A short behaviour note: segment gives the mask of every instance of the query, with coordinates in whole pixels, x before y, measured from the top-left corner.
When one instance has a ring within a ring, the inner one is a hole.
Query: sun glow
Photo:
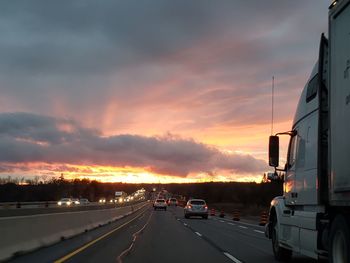
[[[150,171],[147,167],[143,168],[137,167],[122,167],[108,166],[86,165],[57,164],[35,163],[27,163],[24,165],[19,166],[9,164],[7,167],[16,176],[20,178],[33,178],[37,177],[39,181],[47,181],[53,178],[58,178],[62,176],[67,180],[82,179],[94,180],[102,182],[144,183],[187,183],[210,182],[227,182],[231,181],[250,182],[261,182],[261,176],[247,174],[243,175],[233,174],[227,171],[219,170],[213,174],[203,173],[205,172],[192,173],[184,177],[179,176],[159,174]],[[2,172],[0,176],[6,176],[6,173]]]

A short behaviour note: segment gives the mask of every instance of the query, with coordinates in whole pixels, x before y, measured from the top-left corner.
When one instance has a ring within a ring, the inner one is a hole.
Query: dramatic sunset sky
[[[285,131],[290,129],[298,97],[317,59],[320,34],[327,31],[327,13],[330,0],[217,0],[213,1],[197,0],[144,1],[140,0],[28,1],[4,0],[0,5],[0,176],[49,178],[63,173],[66,178],[89,178],[103,181],[142,182],[251,181],[260,181],[263,173],[269,169],[267,165],[267,143],[270,132],[271,106],[271,77],[275,75],[275,131]]]

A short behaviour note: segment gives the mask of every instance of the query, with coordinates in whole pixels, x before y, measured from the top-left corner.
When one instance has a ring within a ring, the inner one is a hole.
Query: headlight
[[[75,201],[75,204],[78,205],[81,203],[79,201]]]
[[[69,200],[67,203],[68,206],[72,204],[71,203]]]
[[[123,198],[119,198],[119,203],[122,203],[123,202]]]
[[[62,204],[62,202],[60,201],[57,203],[60,207]]]

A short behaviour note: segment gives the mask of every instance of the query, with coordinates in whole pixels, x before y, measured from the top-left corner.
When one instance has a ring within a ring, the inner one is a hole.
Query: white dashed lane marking
[[[236,226],[235,225],[237,224],[231,223],[227,223],[230,225]]]
[[[247,229],[248,227],[243,226],[239,226],[240,228]]]
[[[237,263],[242,263],[242,262],[230,254],[226,252],[224,252],[224,255],[234,262]]]
[[[264,234],[264,231],[257,230],[253,230],[258,233]]]
[[[201,237],[203,235],[199,233],[200,232],[196,232],[194,233]]]

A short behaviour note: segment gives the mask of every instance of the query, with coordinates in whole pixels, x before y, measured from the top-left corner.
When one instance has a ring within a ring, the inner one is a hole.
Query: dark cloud
[[[35,115],[28,113],[4,113],[0,115],[0,134],[7,137],[12,137],[18,140],[29,140],[37,143],[58,144],[76,141],[81,137],[88,139],[91,136],[96,136],[98,132],[91,129],[88,130],[81,127],[74,121],[65,119],[56,119],[52,117]]]
[[[1,37],[0,44],[0,69],[5,74],[47,74],[72,76],[84,74],[110,74],[126,67],[149,63],[191,47],[199,47],[210,39],[212,43],[209,54],[217,54],[216,49],[224,36],[231,44],[230,55],[218,56],[216,61],[210,60],[211,64],[201,63],[201,67],[212,69],[240,64],[245,60],[245,65],[250,64],[246,54],[254,55],[254,61],[265,61],[268,56],[279,55],[287,50],[300,52],[300,37],[310,37],[310,33],[319,34],[319,28],[308,28],[309,24],[314,26],[313,17],[320,9],[315,3],[301,1],[247,1],[238,4],[229,0],[217,2],[209,1],[117,1],[107,0],[100,2],[92,1],[62,1],[58,2],[41,0],[28,2],[18,1],[3,1],[0,6]],[[245,53],[235,52],[237,45],[236,41],[247,48]],[[295,22],[295,28],[288,28],[288,25]],[[297,27],[302,23],[303,30]],[[315,13],[304,15],[310,11]],[[270,44],[269,49],[263,47]]]
[[[74,74],[83,72],[96,74],[122,67],[131,62],[136,63],[144,63],[148,61],[193,45],[197,46],[202,41],[210,37],[216,37],[220,32],[245,34],[243,29],[249,27],[262,30],[273,25],[274,21],[283,21],[289,12],[294,12],[300,9],[304,3],[294,3],[290,1],[267,1],[270,2],[253,1],[238,4],[227,0],[218,2],[208,1],[118,1],[106,0],[97,2],[92,0],[88,1],[62,1],[58,2],[41,0],[28,2],[18,1],[12,1],[2,2],[0,8],[2,41],[0,41],[1,67],[8,70],[19,69],[25,72]]]
[[[242,174],[249,173],[260,173],[265,169],[266,165],[264,161],[256,159],[249,155],[227,154],[220,151],[213,147],[192,140],[170,135],[159,137],[147,137],[136,135],[122,135],[106,137],[101,136],[95,131],[82,128],[76,122],[31,114],[25,113],[13,113],[9,114],[0,114],[0,159],[0,163],[46,163],[92,165],[103,165],[125,167],[141,167],[157,173],[184,177],[191,173],[211,173],[217,170],[224,170],[234,173]],[[62,124],[74,126],[68,129],[61,129]]]

